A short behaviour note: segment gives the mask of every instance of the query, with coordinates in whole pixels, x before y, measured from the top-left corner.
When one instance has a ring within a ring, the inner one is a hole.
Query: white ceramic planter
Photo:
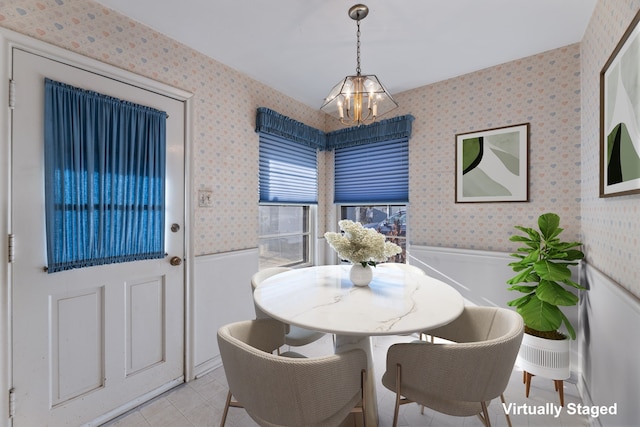
[[[564,380],[570,377],[570,339],[558,340],[552,340],[540,338],[529,334],[524,334],[517,362],[522,369],[530,374],[542,376],[554,380]]]

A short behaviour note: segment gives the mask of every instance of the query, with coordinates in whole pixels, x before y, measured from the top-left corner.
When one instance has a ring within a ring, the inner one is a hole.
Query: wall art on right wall
[[[638,12],[600,73],[600,131],[601,135],[600,158],[600,197],[608,197],[640,193],[640,25],[640,12]]]

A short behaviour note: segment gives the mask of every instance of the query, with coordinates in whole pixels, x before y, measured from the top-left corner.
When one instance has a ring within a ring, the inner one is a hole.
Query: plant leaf
[[[542,260],[535,262],[533,267],[536,272],[540,277],[542,279],[552,281],[562,281],[571,278],[571,272],[567,266],[563,264],[554,263],[546,259],[542,259]]]
[[[576,334],[574,329],[568,318],[561,312],[562,318],[563,318],[563,322],[571,338],[575,340],[576,338]]]
[[[508,306],[514,306],[518,307],[522,305],[527,303],[529,299],[531,299],[534,294],[532,292],[531,294],[520,297],[515,299],[508,302],[507,303]]]
[[[563,319],[563,315],[559,308],[541,300],[535,296],[533,296],[525,303],[517,306],[517,310],[521,315],[526,325],[534,329],[541,331],[552,331],[556,330],[561,326]]]
[[[531,286],[517,285],[513,285],[506,290],[514,290],[525,293],[531,293],[535,291],[537,286]]]
[[[578,297],[574,294],[566,290],[560,285],[554,282],[545,280],[542,280],[536,289],[536,294],[539,299],[553,305],[568,306],[572,306],[578,303]]]
[[[541,233],[545,240],[550,240],[557,236],[560,232],[556,233],[556,232],[559,227],[560,219],[558,215],[554,213],[546,213],[539,216],[538,221],[538,225]]]
[[[580,290],[585,290],[588,289],[575,282],[569,279],[565,279],[567,280],[562,280],[562,283]]]
[[[529,267],[524,270],[523,270],[515,276],[508,280],[506,284],[511,284],[511,285],[519,283],[524,282],[527,278],[533,271],[533,267]]]

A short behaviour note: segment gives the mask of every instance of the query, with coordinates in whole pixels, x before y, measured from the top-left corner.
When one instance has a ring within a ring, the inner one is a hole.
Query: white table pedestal
[[[355,349],[361,349],[367,354],[367,367],[366,386],[364,393],[366,404],[364,417],[366,421],[367,426],[378,426],[378,414],[376,388],[372,346],[371,337],[363,336],[336,335],[335,340],[335,353],[344,352]]]

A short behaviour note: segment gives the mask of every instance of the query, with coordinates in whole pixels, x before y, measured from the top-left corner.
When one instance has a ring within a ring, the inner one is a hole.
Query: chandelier
[[[332,88],[320,110],[338,119],[342,124],[351,126],[371,123],[384,114],[399,106],[375,75],[362,75],[360,65],[360,21],[368,15],[369,10],[367,6],[362,4],[356,4],[350,8],[348,13],[351,18],[357,22],[357,60],[356,75],[347,76]]]

